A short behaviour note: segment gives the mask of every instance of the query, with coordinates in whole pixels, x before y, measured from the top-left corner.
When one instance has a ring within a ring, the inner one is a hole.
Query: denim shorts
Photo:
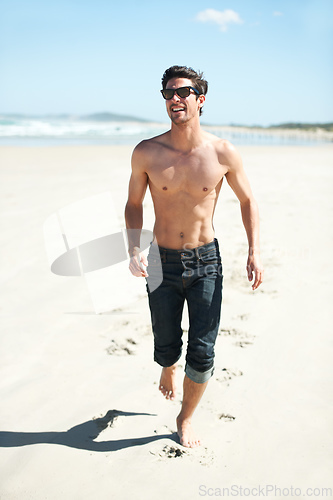
[[[184,302],[187,301],[189,317],[189,325],[185,372],[190,379],[198,383],[204,383],[212,376],[214,369],[214,348],[220,321],[223,277],[221,259],[217,239],[205,245],[191,249],[174,250],[160,247],[152,242],[148,256],[148,269],[147,288],[154,340],[154,360],[163,367],[169,367],[178,361],[181,355],[183,342],[181,324]]]

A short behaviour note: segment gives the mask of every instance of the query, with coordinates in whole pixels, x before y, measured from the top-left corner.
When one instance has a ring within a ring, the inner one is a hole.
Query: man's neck
[[[203,134],[201,129],[199,120],[193,122],[189,122],[181,124],[172,123],[170,132],[171,142],[172,147],[177,150],[185,153],[190,151],[199,146],[202,142],[202,136]]]

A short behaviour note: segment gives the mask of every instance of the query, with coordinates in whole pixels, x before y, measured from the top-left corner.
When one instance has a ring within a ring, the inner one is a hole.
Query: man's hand
[[[144,255],[138,247],[134,247],[133,252],[133,254],[130,260],[129,268],[132,274],[137,277],[148,277],[148,272],[147,274],[146,268],[148,264],[146,257]]]
[[[252,288],[253,290],[257,289],[262,282],[263,280],[264,270],[260,260],[260,257],[257,255],[249,255],[246,268],[247,269],[248,281],[252,281],[254,277],[254,283],[252,284]]]

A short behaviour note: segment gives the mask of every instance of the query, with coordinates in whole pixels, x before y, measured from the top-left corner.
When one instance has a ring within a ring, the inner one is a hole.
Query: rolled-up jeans
[[[148,256],[148,269],[147,288],[154,340],[154,360],[163,367],[170,367],[180,359],[183,344],[181,322],[185,299],[187,301],[189,320],[188,342],[186,354],[185,374],[193,381],[197,383],[204,383],[212,376],[214,369],[214,349],[220,321],[223,283],[222,266],[218,243],[216,239],[208,244],[191,249],[174,250],[161,247],[154,243],[151,244]],[[150,283],[155,283],[161,277],[159,286],[149,286]]]

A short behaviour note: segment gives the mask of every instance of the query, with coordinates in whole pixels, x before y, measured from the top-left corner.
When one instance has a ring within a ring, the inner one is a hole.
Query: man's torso
[[[214,211],[224,176],[229,168],[223,164],[223,152],[221,156],[221,147],[222,141],[210,134],[203,133],[203,140],[200,145],[191,151],[186,153],[173,149],[168,142],[168,133],[146,141],[146,171],[148,178],[148,183],[154,204],[155,216],[154,236],[159,245],[170,249],[194,248],[208,243],[214,239],[213,217]]]

